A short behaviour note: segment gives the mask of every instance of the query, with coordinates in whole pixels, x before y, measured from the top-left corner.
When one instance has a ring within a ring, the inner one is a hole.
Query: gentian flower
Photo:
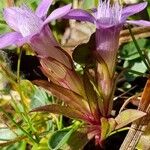
[[[11,45],[14,44],[21,46],[22,45],[25,43],[30,43],[30,38],[34,35],[42,31],[42,30],[46,30],[46,32],[49,32],[50,37],[50,41],[51,41],[53,45],[58,45],[52,35],[50,29],[49,29],[47,24],[52,21],[56,19],[60,18],[67,13],[68,13],[71,7],[71,4],[65,6],[57,9],[55,10],[46,18],[46,15],[50,6],[51,5],[53,0],[42,0],[35,12],[35,13],[30,9],[24,5],[19,8],[17,7],[12,7],[4,9],[4,19],[6,22],[14,31],[0,36],[0,47],[1,49]]]
[[[99,3],[98,8],[92,10],[92,13],[79,9],[73,9],[67,14],[62,18],[69,19],[75,19],[81,21],[86,21],[90,22],[94,24],[96,28],[96,33],[94,34],[95,40],[91,39],[89,42],[90,45],[94,45],[91,49],[92,53],[94,57],[97,61],[97,74],[98,72],[97,80],[98,88],[102,95],[105,114],[105,116],[110,116],[112,108],[113,102],[114,80],[115,67],[117,52],[119,45],[119,38],[120,32],[124,24],[128,23],[129,24],[139,25],[146,26],[150,26],[150,22],[148,21],[141,20],[135,21],[131,20],[127,20],[128,17],[137,13],[143,10],[147,6],[147,2],[145,2],[129,6],[122,8],[118,1],[114,1],[113,5],[112,3],[111,5],[110,0],[103,0],[105,1],[100,0]]]
[[[81,78],[76,75],[74,70],[73,67],[73,63],[70,56],[61,48],[53,36],[52,32],[47,24],[51,21],[61,17],[68,13],[71,8],[70,4],[55,10],[46,18],[46,15],[49,8],[52,2],[52,0],[42,0],[34,14],[28,7],[24,6],[20,8],[17,7],[7,8],[4,11],[4,18],[7,23],[15,32],[8,33],[0,37],[0,48],[3,48],[10,45],[15,44],[19,45],[20,46],[25,43],[28,43],[31,47],[38,55],[40,57],[40,61],[43,68],[43,70],[42,68],[43,73],[48,74],[48,79],[55,83],[71,90],[75,92],[80,94],[82,90],[80,84],[81,86]],[[46,73],[49,72],[51,73]]]
[[[123,25],[126,23],[145,26],[150,26],[150,22],[142,20],[134,21],[128,21],[127,19],[128,17],[137,13],[141,11],[147,6],[147,2],[145,2],[133,5],[123,8],[122,7],[116,0],[113,5],[110,4],[110,0],[106,0],[104,1],[100,0],[100,2],[97,9],[94,9],[92,14],[86,11],[78,9],[72,9],[68,14],[64,16],[64,18],[69,19],[74,19],[82,21],[87,21],[92,23],[95,24],[96,28],[96,49],[106,64],[111,77],[112,77],[114,73],[114,69],[116,58],[119,40],[119,35]]]

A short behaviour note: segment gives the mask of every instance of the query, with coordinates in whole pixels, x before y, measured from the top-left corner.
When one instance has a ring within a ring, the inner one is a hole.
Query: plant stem
[[[59,120],[59,128],[62,129],[63,125],[63,121],[62,123],[63,119],[63,117],[64,116],[60,115]]]
[[[26,110],[27,108],[26,109],[26,104],[24,103],[23,96],[21,89],[20,82],[20,72],[21,62],[22,52],[22,48],[18,48],[19,55],[18,59],[17,68],[17,76],[18,88],[19,86],[18,91],[20,95],[21,103],[23,107],[24,115],[23,117],[25,117],[28,124],[31,130],[34,131],[33,126],[32,128],[32,124],[30,120],[30,119]]]
[[[145,57],[142,52],[134,36],[132,32],[132,30],[130,26],[128,26],[129,31],[133,41],[138,52],[141,57],[141,58],[148,70],[150,73],[150,67],[145,58]]]
[[[150,58],[149,58],[147,53],[145,49],[143,50],[144,54],[145,58],[146,58],[149,65],[150,67]]]
[[[21,62],[22,52],[22,48],[18,48],[19,53],[17,65],[17,82],[20,83],[20,70]]]
[[[26,135],[30,138],[29,139],[35,143],[38,143],[31,135],[20,126],[16,123],[8,113],[1,107],[0,106],[0,111],[4,113],[8,119],[10,119],[16,126],[17,127]]]

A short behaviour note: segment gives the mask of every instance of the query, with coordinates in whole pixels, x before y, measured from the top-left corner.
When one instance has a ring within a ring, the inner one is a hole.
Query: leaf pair
[[[50,105],[49,106],[45,106],[37,108],[33,111],[45,111],[51,112],[51,111],[55,113],[67,115],[65,116],[71,116],[71,118],[77,118],[77,115],[79,119],[87,118],[85,116],[85,114],[88,115],[90,113],[88,107],[86,106],[88,106],[87,102],[83,99],[83,97],[70,90],[69,90],[51,82],[43,81],[35,81],[36,84],[51,92],[54,95],[61,100],[65,102],[66,105],[64,106],[59,105],[55,105],[55,109],[53,109],[54,107]]]

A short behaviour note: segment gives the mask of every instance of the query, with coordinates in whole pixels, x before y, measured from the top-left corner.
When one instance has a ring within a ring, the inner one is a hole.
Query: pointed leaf
[[[100,115],[98,106],[97,97],[96,93],[88,77],[87,73],[84,73],[83,79],[85,92],[87,97],[88,103],[91,111],[95,119],[99,121],[100,119]]]
[[[62,148],[63,145],[66,144],[66,143],[69,139],[73,133],[74,132],[79,128],[80,124],[80,122],[75,122],[75,124],[70,128],[66,128],[55,132],[51,137],[48,144],[49,144],[50,149],[57,150],[61,148]]]
[[[111,132],[115,130],[116,124],[116,122],[114,118],[110,118],[108,119],[109,125],[109,129],[107,133],[107,136],[109,136]]]
[[[131,123],[136,120],[146,115],[147,114],[143,112],[138,110],[132,109],[128,109],[126,110],[121,112],[115,119],[117,123],[117,125],[115,129],[118,129],[123,127],[130,123]]]
[[[43,69],[47,75],[48,78],[56,83],[61,86],[68,89],[73,91],[79,94],[82,93],[82,82],[80,76],[78,75],[77,74],[73,68],[70,68],[70,69],[61,63],[49,57],[50,58],[45,59],[41,59],[41,62],[40,60]]]
[[[111,132],[115,130],[116,122],[114,118],[109,118],[109,119],[102,117],[101,120],[101,140],[105,140],[109,135],[110,137]]]
[[[83,102],[83,98],[79,95],[72,91],[62,87],[58,85],[51,82],[49,82],[42,80],[37,80],[35,81],[34,82],[34,83],[40,86],[49,91],[55,96],[59,99],[62,100],[71,107],[81,111],[84,112],[88,113],[87,112],[87,109]]]
[[[101,140],[102,140],[106,139],[108,131],[109,131],[109,123],[107,119],[102,117],[101,120]]]
[[[36,108],[31,111],[32,112],[39,112],[37,111],[44,112],[48,112],[57,114],[61,114],[66,116],[70,118],[83,119],[84,117],[84,115],[79,111],[75,109],[73,109],[68,106],[63,106],[55,104],[50,104],[52,105],[47,105],[39,107]]]
[[[54,150],[58,150],[59,149],[67,142],[71,135],[74,131],[75,130],[71,129],[66,128],[68,129],[63,129],[55,132],[50,139],[48,143],[50,148],[50,149]]]

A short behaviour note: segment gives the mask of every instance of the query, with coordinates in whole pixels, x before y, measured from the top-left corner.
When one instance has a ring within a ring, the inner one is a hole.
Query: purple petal
[[[49,8],[52,3],[53,0],[42,0],[38,7],[37,8],[35,12],[36,15],[41,18],[45,17],[47,13]]]
[[[44,25],[47,24],[47,23],[62,17],[67,14],[70,10],[71,8],[71,4],[69,4],[65,6],[57,9],[52,12],[47,18],[44,22]]]
[[[16,15],[19,10],[19,8],[13,7],[12,8],[8,8],[4,9],[3,15],[6,22],[12,29],[18,32],[19,32],[18,23],[16,19]]]
[[[89,13],[86,11],[79,9],[71,9],[73,10],[69,10],[71,11],[62,18],[69,19],[73,19],[81,21],[87,21],[93,23],[95,22],[95,18]]]
[[[19,33],[15,32],[11,32],[4,35],[1,35],[0,38],[0,49],[4,48],[8,46],[10,46],[14,44],[17,44],[20,39],[22,39],[22,35]]]
[[[32,39],[32,35],[30,36],[24,37],[20,39],[17,43],[17,44],[19,47],[27,43],[29,44],[30,42],[31,37]]]
[[[97,50],[102,59],[104,60],[107,65],[110,75],[112,76],[113,74],[114,69],[115,65],[115,61],[117,53],[117,51],[119,44],[119,35],[121,30],[121,26],[113,26],[115,27],[108,28],[104,28],[96,29],[96,44]]]
[[[39,56],[43,58],[46,57],[50,57],[60,62],[69,68],[71,68],[70,61],[70,60],[66,54],[65,52],[64,52],[60,49],[58,44],[55,40],[48,26],[44,26],[40,33],[39,33],[35,35],[31,38],[30,43],[32,47]]]
[[[128,17],[137,13],[141,11],[146,7],[148,3],[146,2],[142,2],[144,3],[141,3],[133,5],[123,8],[122,13],[122,20],[124,20]]]
[[[23,36],[24,37],[29,36],[29,35],[37,33],[41,29],[43,22],[40,18],[33,13],[32,10],[31,10],[25,6],[23,6],[20,8],[14,7],[5,9],[4,13],[4,17],[7,23],[10,27],[16,31],[21,33]]]
[[[140,26],[150,26],[150,21],[140,20],[136,20],[138,21],[126,21],[127,23]]]

